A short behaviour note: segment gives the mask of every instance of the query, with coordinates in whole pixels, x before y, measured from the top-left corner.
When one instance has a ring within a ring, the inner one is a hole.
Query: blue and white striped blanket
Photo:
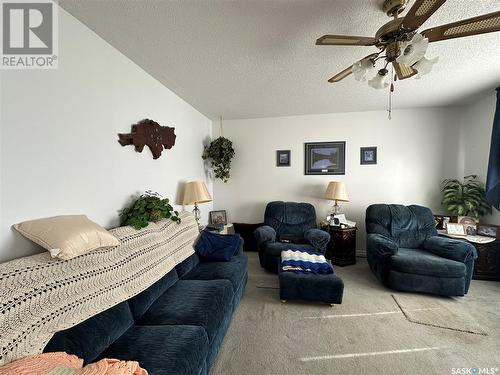
[[[288,271],[300,273],[329,274],[333,273],[333,269],[332,266],[321,253],[313,252],[287,250],[281,252],[281,266],[283,271]]]

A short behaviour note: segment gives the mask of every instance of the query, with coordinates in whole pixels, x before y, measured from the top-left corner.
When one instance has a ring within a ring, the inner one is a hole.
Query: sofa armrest
[[[377,258],[387,258],[391,256],[396,255],[398,251],[398,244],[388,237],[383,235],[374,233],[367,234],[367,252],[373,256]]]
[[[471,244],[465,241],[438,236],[432,236],[425,240],[423,245],[424,249],[436,255],[449,259],[465,263],[466,261],[477,259],[477,253],[475,247]]]
[[[254,236],[258,246],[259,247],[263,244],[267,242],[275,242],[276,240],[276,232],[272,227],[268,226],[261,226],[254,231]]]
[[[304,237],[307,242],[312,245],[315,249],[321,251],[319,252],[325,253],[328,244],[330,240],[330,234],[322,230],[313,228],[308,230],[304,233]]]

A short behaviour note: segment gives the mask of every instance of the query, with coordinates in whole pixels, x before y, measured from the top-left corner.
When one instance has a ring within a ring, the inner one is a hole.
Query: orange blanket
[[[138,362],[132,361],[122,361],[115,359],[104,359],[83,367],[83,360],[76,356],[61,352],[56,352],[52,353],[46,353],[25,357],[0,367],[0,375],[46,375],[50,374],[65,375],[148,375],[147,371],[139,366]]]

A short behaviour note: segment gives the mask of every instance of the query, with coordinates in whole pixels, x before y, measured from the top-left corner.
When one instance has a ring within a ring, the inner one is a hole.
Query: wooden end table
[[[354,265],[356,262],[356,234],[357,228],[346,228],[334,227],[327,225],[322,225],[321,229],[329,233],[331,237],[330,241],[327,246],[325,257],[331,260],[332,264],[342,266]]]

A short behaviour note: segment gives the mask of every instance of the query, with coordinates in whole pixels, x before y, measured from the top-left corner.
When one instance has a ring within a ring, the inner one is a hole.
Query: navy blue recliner
[[[398,205],[376,204],[368,207],[366,213],[367,247],[367,259],[371,269],[382,283],[390,288],[402,291],[426,293],[449,296],[464,296],[468,291],[472,276],[474,261],[477,257],[476,249],[468,242],[438,236],[435,226],[433,214],[429,208],[415,205],[408,206]]]
[[[258,228],[254,233],[255,238],[259,249],[259,258],[261,266],[269,271],[277,273],[281,255],[281,251],[290,249],[295,250],[306,250],[320,252],[324,254],[328,243],[330,240],[330,235],[326,232],[316,228],[316,215],[314,207],[308,203],[302,203],[275,201],[267,204],[265,212],[264,225]]]

